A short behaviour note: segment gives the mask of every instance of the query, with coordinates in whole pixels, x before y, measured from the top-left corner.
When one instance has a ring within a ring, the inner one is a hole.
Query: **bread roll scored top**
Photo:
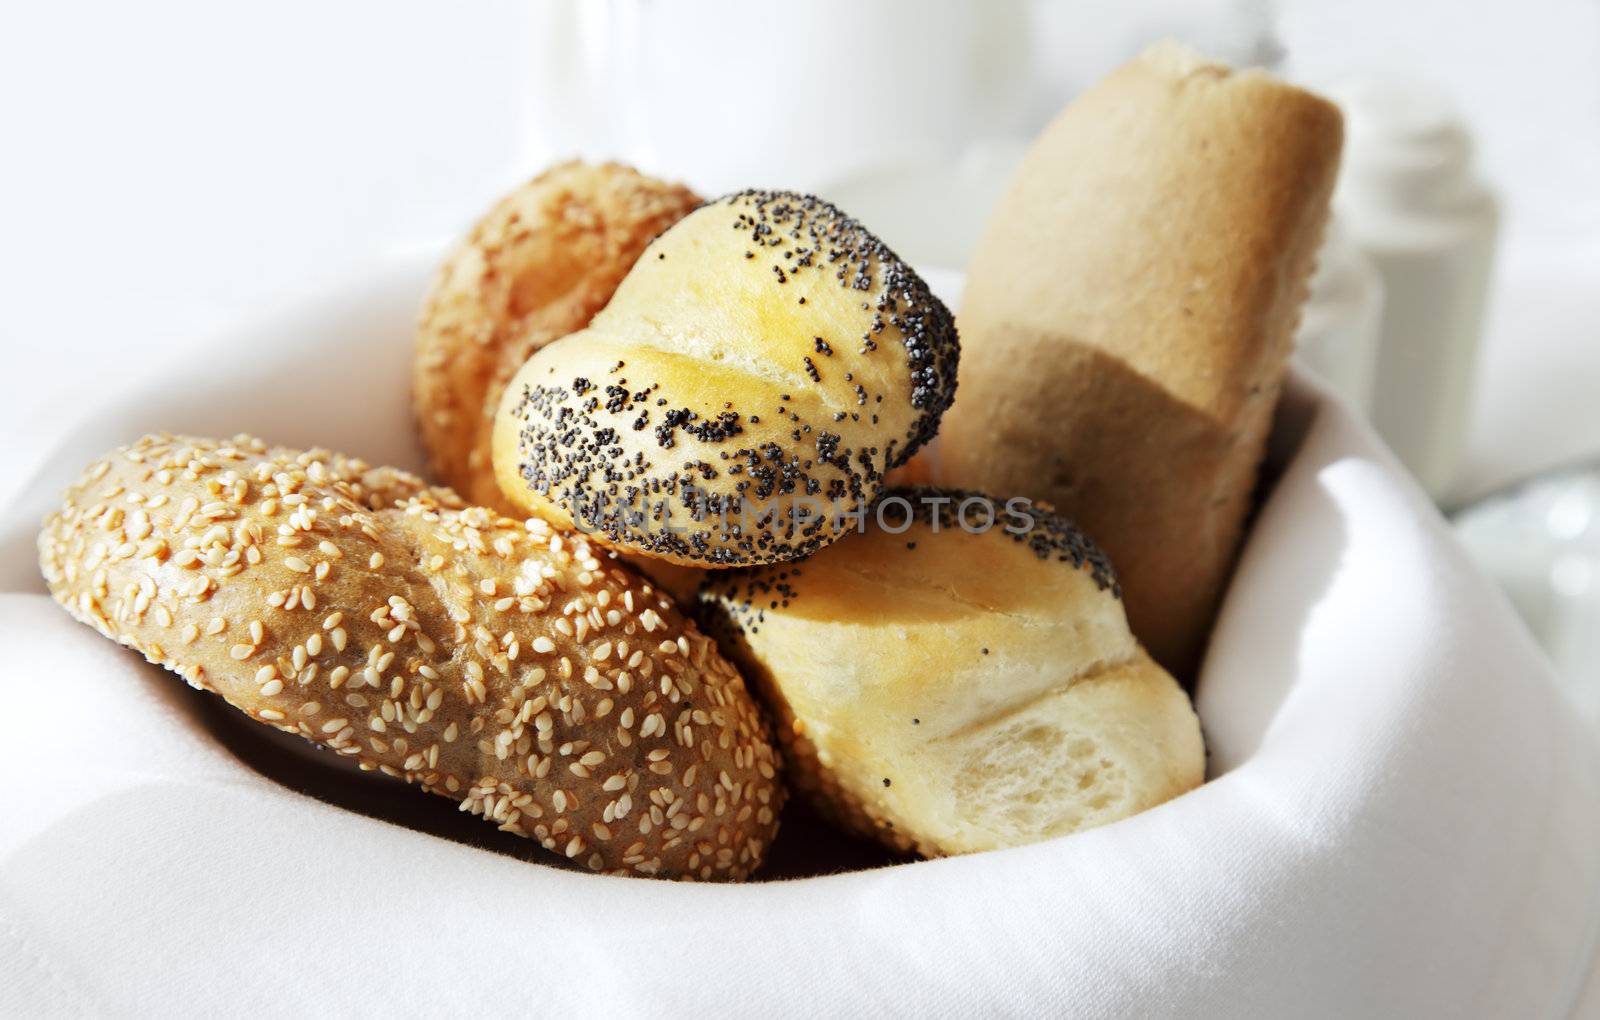
[[[624,874],[706,878],[744,878],[758,865],[775,832],[782,795],[774,750],[744,682],[713,646],[661,593],[586,541],[540,520],[512,521],[405,474],[318,451],[274,450],[246,436],[227,442],[152,435],[92,465],[39,534],[40,562],[51,592],[74,616],[262,722],[450,798],[506,831],[529,837],[592,870]]]
[[[1023,523],[1000,508],[994,526],[975,534],[961,526],[963,503],[983,497],[943,489],[903,489],[883,496],[884,529],[876,521],[805,561],[712,574],[701,595],[707,626],[775,709],[792,783],[835,819],[898,850],[940,855],[999,848],[1056,836],[1128,816],[1198,785],[1205,765],[1197,718],[1178,684],[1148,658],[1129,632],[1110,563],[1075,526],[1035,507]],[[981,502],[967,505],[967,523],[979,529],[986,518]],[[913,508],[910,525],[898,533],[906,507]]]
[[[650,241],[699,205],[701,200],[684,186],[650,178],[619,164],[590,165],[570,161],[553,167],[498,201],[443,263],[428,295],[418,327],[413,368],[414,405],[423,442],[435,472],[472,503],[504,510],[512,509],[495,480],[491,457],[493,422],[505,385],[536,349],[584,326],[607,302]]]
[[[493,443],[500,485],[520,508],[579,525],[605,544],[681,563],[725,566],[794,559],[826,546],[849,525],[839,517],[870,504],[887,472],[933,436],[954,392],[958,347],[952,316],[907,265],[856,222],[819,198],[749,190],[699,208],[652,244],[591,326],[537,352],[517,375],[504,397]],[[801,497],[824,512],[795,511]]]
[[[1256,71],[1238,73],[1166,44],[1123,66],[1072,103],[1037,140],[995,211],[969,267],[960,323],[964,344],[960,399],[947,417],[939,446],[941,483],[1047,500],[1093,535],[1117,565],[1134,630],[1162,663],[1185,678],[1193,675],[1236,552],[1335,180],[1342,138],[1340,113],[1328,102]]]

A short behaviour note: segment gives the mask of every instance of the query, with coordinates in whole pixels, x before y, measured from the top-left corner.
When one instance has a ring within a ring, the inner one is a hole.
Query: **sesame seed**
[[[460,799],[469,810],[598,870],[683,877],[742,877],[759,863],[782,803],[774,753],[738,676],[703,638],[681,646],[672,640],[684,626],[664,597],[585,539],[538,520],[509,520],[484,509],[456,508],[449,494],[331,454],[274,451],[247,437],[220,444],[157,435],[105,460],[104,481],[92,491],[72,490],[41,536],[41,566],[51,590],[68,610],[263,721],[323,744],[366,770],[406,779]],[[357,549],[356,562],[405,563],[391,574],[382,566],[321,587],[312,582]],[[665,791],[649,833],[638,834],[630,791]],[[695,785],[686,764],[705,760],[737,786]],[[432,587],[414,582],[436,547],[463,557],[443,557]],[[634,606],[659,622],[649,645],[632,636],[645,628]],[[671,671],[649,649],[659,638],[673,644]],[[518,658],[524,648],[548,657],[540,666]],[[307,575],[285,586],[283,570]],[[692,710],[707,717],[690,730]]]

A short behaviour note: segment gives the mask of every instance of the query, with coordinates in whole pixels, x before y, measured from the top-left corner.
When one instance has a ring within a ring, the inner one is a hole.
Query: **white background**
[[[9,3],[0,16],[0,452],[0,500],[11,494],[48,449],[50,437],[106,391],[125,388],[211,333],[369,268],[397,251],[454,237],[501,191],[559,154],[604,148],[606,124],[592,123],[595,97],[551,92],[563,69],[585,58],[567,33],[581,16],[561,2],[464,4],[279,2],[257,6],[157,0],[147,3]],[[1359,71],[1396,70],[1443,83],[1457,96],[1481,139],[1482,164],[1511,212],[1501,285],[1511,296],[1493,305],[1495,344],[1519,343],[1519,329],[1586,342],[1600,332],[1600,311],[1588,285],[1600,268],[1600,5],[1592,0],[1529,0],[1517,3],[1357,0],[1337,4],[1287,3],[1280,26],[1295,72],[1316,83]],[[1056,9],[1060,38],[1041,40],[1046,70],[1102,59],[1087,40],[1129,47],[1133,21],[1173,22],[1174,0],[1132,16],[1117,5],[1079,4]],[[173,400],[205,384],[209,357],[250,358],[251,351],[209,351],[172,376]],[[723,90],[707,89],[703,98],[713,123]],[[697,34],[691,25],[673,38],[693,47]],[[396,336],[396,357],[404,357],[408,338]]]

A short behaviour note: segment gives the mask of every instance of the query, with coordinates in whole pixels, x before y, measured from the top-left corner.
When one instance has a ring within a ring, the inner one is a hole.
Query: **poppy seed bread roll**
[[[1203,779],[1204,753],[1197,717],[1179,685],[1147,656],[1129,631],[1110,563],[1070,522],[1044,511],[996,509],[991,527],[974,534],[986,522],[985,498],[971,493],[925,488],[891,490],[863,534],[852,534],[803,562],[717,573],[702,590],[702,614],[725,650],[774,709],[792,784],[840,823],[897,849],[933,856],[1000,848],[1062,835],[1131,815],[1191,789]]]
[[[870,504],[887,473],[933,436],[954,392],[958,347],[952,316],[911,269],[859,224],[824,201],[801,195],[750,190],[702,206],[655,241],[590,326],[536,352],[506,390],[494,437],[494,460],[501,487],[518,507],[582,529],[613,548],[692,566],[729,566],[796,559],[825,546],[849,526],[843,517]]]
[[[657,180],[617,164],[590,165],[574,161],[556,165],[499,200],[446,259],[435,278],[418,325],[413,366],[413,402],[422,440],[435,473],[472,503],[507,511],[511,505],[498,488],[491,459],[492,422],[506,384],[536,349],[584,326],[607,302],[648,243],[700,204],[701,200],[684,186]]]
[[[513,521],[396,471],[377,470],[324,451],[275,450],[245,436],[226,442],[152,435],[93,464],[40,531],[40,562],[51,592],[74,616],[258,720],[457,801],[467,810],[596,871],[708,879],[745,877],[758,865],[774,834],[783,795],[775,754],[757,709],[737,672],[665,596],[583,539],[540,520]]]
[[[960,321],[964,345],[960,400],[946,419],[939,448],[939,483],[1023,495],[1049,502],[1092,534],[1118,566],[1133,629],[1157,660],[1184,679],[1193,678],[1235,557],[1334,186],[1342,141],[1341,114],[1329,102],[1256,71],[1236,73],[1168,43],[1132,61],[1077,98],[1038,138],[993,213],[969,267]]]

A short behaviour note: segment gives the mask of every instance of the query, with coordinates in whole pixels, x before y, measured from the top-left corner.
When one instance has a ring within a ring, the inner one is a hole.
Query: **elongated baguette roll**
[[[654,179],[618,164],[589,165],[575,161],[556,165],[497,202],[444,262],[429,293],[418,327],[413,372],[413,401],[424,445],[436,474],[474,504],[508,511],[511,507],[496,483],[491,458],[492,421],[505,385],[536,349],[584,326],[603,307],[650,241],[701,203],[686,187]]]
[[[519,507],[583,529],[608,546],[687,565],[725,566],[796,559],[829,544],[848,526],[843,517],[870,504],[887,472],[932,437],[954,392],[958,346],[952,317],[919,277],[862,226],[824,201],[794,194],[751,191],[730,196],[698,209],[655,241],[590,326],[536,352],[507,388],[494,435],[494,461],[502,489]]]
[[[39,534],[40,563],[51,592],[73,615],[259,720],[463,803],[461,807],[597,871],[709,879],[745,877],[758,865],[774,834],[783,794],[769,738],[740,676],[666,597],[582,539],[539,520],[513,521],[407,476],[320,451],[273,450],[246,436],[227,442],[152,435],[93,464]]]
[[[1257,72],[1235,73],[1171,45],[1157,47],[1113,73],[1070,105],[1040,136],[998,206],[970,266],[960,322],[964,345],[960,400],[947,417],[939,449],[942,484],[1022,494],[1052,503],[1095,537],[1117,566],[1134,631],[1162,664],[1182,677],[1192,677],[1233,562],[1335,180],[1342,136],[1340,114],[1330,103]]]
[[[1195,787],[1203,778],[1204,754],[1197,718],[1178,684],[1146,655],[1129,631],[1109,561],[1072,523],[1045,511],[995,505],[972,493],[927,488],[893,490],[884,497],[864,534],[853,534],[805,561],[713,574],[701,593],[708,626],[774,708],[793,784],[842,824],[900,850],[935,856],[1011,846],[1056,836],[1123,818]]]

